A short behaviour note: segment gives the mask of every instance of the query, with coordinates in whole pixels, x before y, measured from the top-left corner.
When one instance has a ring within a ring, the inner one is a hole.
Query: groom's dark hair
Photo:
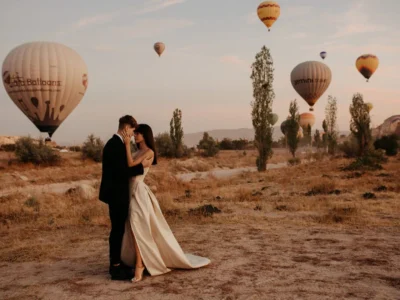
[[[119,129],[123,129],[125,125],[129,125],[133,128],[136,128],[137,126],[137,122],[133,117],[129,115],[125,115],[119,119]]]

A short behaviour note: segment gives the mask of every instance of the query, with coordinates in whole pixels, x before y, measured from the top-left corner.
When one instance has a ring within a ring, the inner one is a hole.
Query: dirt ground
[[[156,277],[147,276],[139,283],[111,281],[108,274],[108,242],[109,224],[106,206],[93,197],[85,200],[79,195],[24,194],[23,189],[12,195],[0,197],[0,260],[0,299],[248,299],[400,299],[400,205],[399,198],[400,159],[392,158],[381,171],[359,172],[342,172],[339,168],[349,162],[344,159],[327,160],[261,173],[247,173],[227,179],[204,178],[185,183],[166,175],[167,167],[152,171],[145,180],[153,188],[170,225],[184,251],[211,258],[211,265],[197,270],[178,270]],[[52,171],[46,168],[25,170],[12,166],[0,171],[3,179],[15,173],[21,174],[32,173],[39,184]],[[212,204],[223,211],[210,216],[193,216],[188,210],[205,204]],[[69,166],[62,172],[53,172],[55,183],[69,172]],[[74,175],[74,179],[88,179],[92,173],[82,171],[80,176]],[[96,171],[98,165],[83,166]],[[374,196],[364,196],[369,192]],[[97,170],[93,176],[98,178]]]

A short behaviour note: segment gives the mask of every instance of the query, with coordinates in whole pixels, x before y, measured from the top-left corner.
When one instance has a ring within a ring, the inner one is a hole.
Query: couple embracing
[[[146,124],[138,124],[132,116],[127,115],[119,119],[118,132],[106,144],[103,150],[102,176],[99,199],[108,204],[111,223],[111,230],[109,240],[110,273],[112,280],[129,280],[136,282],[143,280],[143,273],[145,269],[152,276],[160,275],[169,272],[173,269],[194,269],[209,265],[210,259],[184,253],[172,232],[163,215],[156,197],[144,182],[145,177],[149,171],[150,167],[157,164],[157,156],[152,129]],[[133,135],[139,150],[132,156],[131,151],[131,139]]]

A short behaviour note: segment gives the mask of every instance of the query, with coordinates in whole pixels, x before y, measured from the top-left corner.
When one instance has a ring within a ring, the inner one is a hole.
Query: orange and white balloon
[[[257,12],[259,18],[265,25],[268,29],[269,32],[272,26],[280,16],[280,6],[277,2],[273,1],[266,1],[261,3],[258,7]]]
[[[88,84],[88,73],[87,66],[78,53],[66,46],[58,43],[48,42],[31,42],[19,46],[15,48],[8,54],[3,63],[2,69],[3,81],[5,89],[9,96],[16,105],[33,123],[41,132],[47,132],[50,138],[61,124],[76,107],[80,102],[85,94]]]
[[[299,123],[302,128],[307,128],[309,124],[312,128],[314,126],[315,122],[315,116],[313,114],[309,113],[304,113],[300,114],[300,119]]]

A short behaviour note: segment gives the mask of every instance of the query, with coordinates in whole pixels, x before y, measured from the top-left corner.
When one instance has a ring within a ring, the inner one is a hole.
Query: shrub
[[[155,143],[158,155],[161,157],[165,157],[170,158],[175,156],[174,146],[171,138],[169,134],[167,133],[162,133],[157,135],[155,139]]]
[[[70,146],[69,149],[70,151],[75,152],[81,152],[82,150],[81,146]]]
[[[219,151],[219,149],[216,141],[206,132],[204,132],[203,139],[199,141],[198,149],[200,149],[204,150],[202,154],[207,157],[212,157],[216,155]]]
[[[359,144],[358,144],[356,139],[352,136],[351,135],[350,140],[346,141],[339,145],[339,150],[343,152],[346,157],[351,158],[355,157],[358,155],[359,151]]]
[[[378,139],[374,142],[374,145],[375,149],[381,149],[385,150],[387,156],[393,156],[397,155],[399,146],[398,142],[398,138],[394,133],[393,135],[387,136],[383,136],[382,138]]]
[[[288,161],[288,164],[291,166],[299,165],[301,163],[301,159],[296,157],[292,158],[291,157]]]
[[[54,165],[60,162],[61,158],[58,153],[53,150],[52,148],[46,145],[42,139],[37,145],[31,137],[22,137],[16,142],[16,146],[15,153],[18,160],[24,163],[32,163],[38,165]]]
[[[368,170],[372,171],[376,170],[380,170],[383,168],[381,164],[387,162],[387,158],[385,157],[383,152],[378,150],[371,150],[367,152],[362,156],[358,157],[357,157],[355,161],[354,161],[348,166],[342,169],[346,171],[364,170]]]
[[[82,158],[85,159],[91,159],[96,162],[101,162],[102,160],[102,152],[104,147],[104,143],[102,141],[99,137],[96,137],[92,134],[87,137],[87,139],[84,143],[82,149]]]
[[[16,148],[16,145],[14,144],[5,144],[0,146],[0,151],[11,152],[15,152]]]

